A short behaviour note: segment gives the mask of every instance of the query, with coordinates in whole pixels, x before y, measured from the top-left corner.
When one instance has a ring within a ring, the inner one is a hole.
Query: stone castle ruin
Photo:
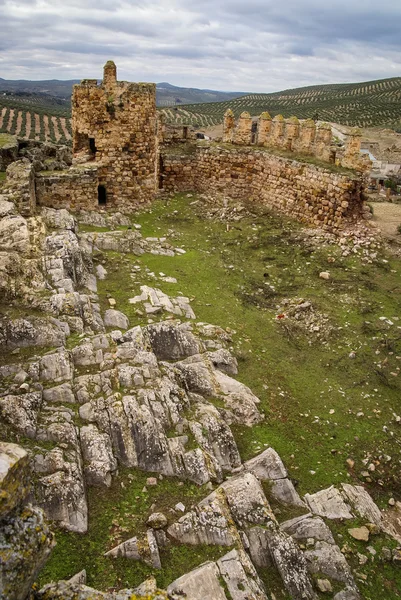
[[[306,224],[318,225],[330,231],[341,229],[346,221],[354,220],[363,215],[363,173],[368,166],[360,152],[360,133],[355,129],[340,157],[333,145],[331,127],[327,124],[316,125],[313,120],[299,121],[295,116],[285,120],[280,114],[272,118],[266,111],[256,120],[246,111],[237,120],[230,109],[224,116],[222,143],[197,140],[196,132],[189,125],[175,126],[166,124],[156,110],[156,93],[155,84],[118,81],[115,63],[108,61],[105,66],[103,80],[87,79],[74,86],[72,101],[73,155],[70,161],[45,160],[19,165],[20,160],[12,164],[4,193],[13,195],[16,185],[25,206],[20,208],[24,214],[34,213],[36,205],[52,208],[65,208],[77,211],[107,208],[128,211],[149,203],[161,192],[192,191],[207,193],[222,193],[238,200],[248,200],[272,206]],[[26,142],[27,149],[21,154],[32,159],[32,142]],[[351,170],[333,169],[334,164]]]
[[[75,85],[72,98],[73,150],[75,161],[85,163],[92,160],[97,166],[98,190],[98,203],[117,207],[123,198],[132,198],[139,203],[151,201],[155,191],[157,141],[156,132],[156,119],[155,84],[118,82],[115,63],[108,61],[104,68],[104,78],[99,86],[96,80],[83,80],[80,85]]]

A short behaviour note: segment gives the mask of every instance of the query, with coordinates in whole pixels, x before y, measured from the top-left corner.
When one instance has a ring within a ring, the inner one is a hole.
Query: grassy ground
[[[236,427],[234,433],[243,459],[247,459],[271,445],[279,452],[301,494],[315,491],[339,482],[364,483],[380,506],[386,505],[390,497],[401,500],[400,461],[400,425],[396,418],[401,412],[401,295],[401,261],[378,250],[377,260],[370,264],[357,255],[342,257],[338,246],[315,249],[301,239],[299,227],[291,221],[266,213],[246,217],[228,228],[226,223],[203,218],[195,199],[180,195],[169,201],[160,201],[149,211],[135,216],[144,236],[166,236],[173,245],[186,249],[186,254],[173,257],[120,255],[110,252],[97,255],[108,271],[108,277],[98,285],[102,309],[108,307],[108,297],[116,298],[117,308],[128,315],[132,325],[147,323],[146,317],[137,314],[138,306],[129,304],[128,299],[138,294],[140,284],[152,285],[175,297],[181,292],[190,298],[198,320],[220,325],[233,333],[232,348],[239,361],[239,378],[259,396],[266,421],[252,428]],[[176,492],[185,504],[184,494],[194,501],[203,494],[192,485],[178,486],[165,480],[150,496],[142,497],[143,475],[135,474],[135,482],[125,490],[119,489],[120,479],[109,492],[90,491],[90,531],[85,537],[59,533],[59,545],[42,575],[42,581],[62,576],[66,577],[85,566],[89,571],[89,583],[104,588],[138,582],[149,570],[138,565],[103,559],[102,553],[111,547],[110,526],[113,517],[128,527],[124,539],[133,535],[143,524],[143,512],[155,501],[153,494],[161,493],[168,506],[174,505]],[[377,567],[377,559],[363,567],[369,579],[363,584],[366,598],[400,598],[401,582],[399,570],[389,565]],[[158,585],[164,585],[207,557],[212,559],[216,549],[185,549],[173,547],[165,556],[163,573],[158,575]],[[283,302],[287,297],[309,300],[321,318],[320,331],[307,331],[291,319],[276,319],[287,310]],[[149,270],[157,276],[160,272],[178,279],[177,285],[150,279]],[[328,281],[319,278],[320,271],[330,271],[331,277]]]

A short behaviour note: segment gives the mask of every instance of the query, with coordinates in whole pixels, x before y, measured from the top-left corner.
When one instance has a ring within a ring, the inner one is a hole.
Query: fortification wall
[[[276,156],[265,151],[252,148],[235,148],[229,149],[218,146],[197,148],[192,156],[163,155],[163,186],[166,191],[172,192],[193,190],[206,193],[218,193],[243,201],[254,201],[273,207],[303,223],[322,227],[327,230],[334,231],[341,229],[346,222],[361,216],[363,182],[361,177],[333,172],[326,168]]]
[[[43,171],[36,174],[35,182],[36,188],[36,201],[39,206],[44,206],[58,209],[65,208],[73,210],[93,210],[94,206],[97,206],[98,182],[98,168],[94,165],[87,167],[73,167],[66,171],[52,172]]]
[[[253,145],[273,148],[316,157],[321,161],[335,163],[340,166],[358,170],[362,172],[370,169],[371,164],[367,156],[360,154],[361,142],[361,132],[356,128],[349,134],[345,148],[340,153],[332,143],[332,129],[328,123],[321,123],[317,125],[311,118],[300,122],[296,116],[286,119],[281,115],[276,115],[273,119],[267,111],[262,113],[258,119],[253,119],[248,112],[243,112],[236,122],[232,110],[228,109],[224,115],[223,128],[223,142],[238,145]]]
[[[136,204],[149,202],[153,199],[156,188],[157,143],[156,124],[155,84],[117,81],[115,64],[110,61],[105,65],[103,82],[98,85],[96,80],[85,80],[73,87],[72,105],[73,150],[76,163],[94,160],[99,170],[99,184],[105,188],[107,197],[107,205],[114,207],[130,202],[132,207]],[[93,200],[97,199],[97,192]]]

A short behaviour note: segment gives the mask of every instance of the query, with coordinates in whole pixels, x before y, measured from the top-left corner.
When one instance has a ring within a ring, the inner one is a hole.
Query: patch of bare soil
[[[66,123],[66,119],[64,118],[60,118],[60,124],[63,132],[66,139],[69,140],[71,139],[71,136],[68,130]]]
[[[49,118],[46,114],[45,116],[44,114],[43,119],[45,134],[45,139],[46,141],[50,141],[51,137],[50,135]]]
[[[17,135],[18,136],[20,134],[23,120],[22,113],[23,112],[19,111],[17,117],[17,121],[15,135]]]
[[[61,133],[59,132],[58,125],[58,121],[57,117],[53,116],[51,118],[52,123],[53,123],[55,139],[55,140],[57,144],[61,137]]]
[[[31,114],[32,113],[28,112],[26,114],[26,132],[25,137],[28,138],[30,137],[31,131]]]
[[[9,132],[11,131],[14,118],[15,111],[14,109],[10,109],[9,116],[9,118],[7,126],[7,131]]]
[[[39,140],[40,138],[41,129],[40,120],[40,115],[35,113],[34,117],[35,119],[35,140]]]
[[[395,204],[387,202],[373,203],[374,211],[373,221],[383,234],[390,237],[397,236],[401,239],[401,235],[397,233],[397,229],[401,224],[401,204]]]
[[[223,124],[219,124],[219,125],[212,126],[204,128],[202,128],[202,131],[208,136],[212,139],[221,138],[222,138],[223,134]]]
[[[7,107],[4,107],[1,112],[0,115],[0,128],[3,127],[3,123],[4,117],[7,111]]]

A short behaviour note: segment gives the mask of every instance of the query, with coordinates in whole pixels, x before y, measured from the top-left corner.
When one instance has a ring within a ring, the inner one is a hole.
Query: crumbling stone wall
[[[361,142],[361,133],[356,129],[349,135],[345,149],[336,157],[336,149],[332,144],[332,133],[331,126],[327,123],[321,123],[317,126],[311,118],[301,122],[295,116],[285,119],[281,114],[277,115],[272,119],[267,111],[262,113],[257,121],[252,119],[248,112],[242,112],[236,124],[233,112],[229,109],[225,113],[223,123],[223,142],[238,145],[256,145],[294,152],[314,156],[323,161],[332,163],[349,168],[364,171],[368,170],[371,166],[366,157],[360,154]]]
[[[97,206],[98,184],[98,170],[95,164],[72,167],[68,170],[52,172],[43,171],[36,174],[36,200],[38,205],[43,206],[60,209],[65,208],[72,210],[92,209]]]
[[[271,154],[266,151],[247,147],[227,149],[225,146],[197,147],[196,152],[192,156],[164,154],[163,188],[168,191],[182,191],[193,190],[210,193],[220,193],[242,201],[254,201],[276,208],[301,222],[316,226],[320,226],[329,231],[336,231],[342,228],[346,222],[361,216],[363,202],[362,198],[363,182],[362,178],[356,174],[335,173],[323,167],[296,161]]]
[[[35,212],[36,207],[35,184],[35,177],[33,164],[24,158],[11,163],[7,168],[6,173],[6,181],[1,190],[1,194],[4,199],[15,203],[22,216],[32,216]]]
[[[96,80],[83,80],[80,85],[74,85],[72,105],[73,151],[76,162],[94,161],[98,167],[99,184],[106,193],[102,200],[108,205],[114,207],[129,203],[132,205],[149,202],[153,199],[156,190],[157,154],[155,84],[148,83],[132,83],[117,81],[116,66],[111,60],[105,64],[103,81],[99,86]],[[97,205],[98,196],[97,192],[93,196],[91,209]]]

